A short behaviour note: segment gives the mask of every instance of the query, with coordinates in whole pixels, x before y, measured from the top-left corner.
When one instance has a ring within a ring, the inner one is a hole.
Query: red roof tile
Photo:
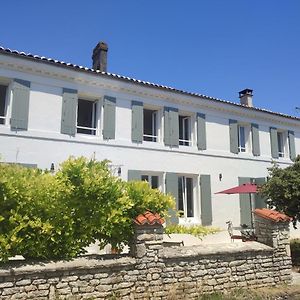
[[[257,215],[263,218],[271,220],[275,222],[288,222],[292,221],[292,218],[284,214],[277,211],[264,208],[260,209],[255,209],[254,212]]]
[[[150,212],[151,211],[147,211],[143,214],[141,214],[137,216],[134,220],[135,223],[139,225],[149,225],[162,224],[164,223],[164,219],[161,218],[159,214]]]

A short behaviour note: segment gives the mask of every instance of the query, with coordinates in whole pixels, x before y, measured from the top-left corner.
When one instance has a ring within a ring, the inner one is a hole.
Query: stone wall
[[[27,263],[16,262],[3,266],[0,272],[0,299],[135,299],[195,299],[202,293],[207,293],[228,289],[244,287],[258,287],[282,284],[289,284],[291,280],[291,264],[287,249],[287,241],[286,226],[266,222],[262,217],[256,217],[259,239],[269,244],[267,245],[255,242],[235,243],[221,245],[206,245],[194,247],[163,247],[162,240],[163,229],[160,223],[136,225],[134,242],[131,249],[132,256],[114,255],[82,257],[70,262]]]

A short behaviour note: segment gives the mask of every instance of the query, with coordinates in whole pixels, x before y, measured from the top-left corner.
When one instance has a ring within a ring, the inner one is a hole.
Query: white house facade
[[[154,187],[173,194],[177,202],[177,207],[182,213],[179,223],[195,223],[224,227],[227,220],[232,220],[235,225],[250,223],[250,203],[247,195],[220,195],[214,193],[251,180],[260,183],[264,181],[268,174],[267,168],[271,166],[271,161],[275,160],[283,167],[289,166],[300,150],[300,119],[293,117],[252,107],[252,90],[246,89],[240,93],[241,104],[235,103],[154,84],[117,75],[106,72],[106,58],[107,48],[105,44],[99,42],[94,51],[94,69],[85,68],[75,65],[11,50],[0,47],[0,155],[2,161],[46,168],[58,168],[59,164],[70,156],[84,156],[100,160],[107,159],[111,161],[112,170],[125,180],[139,179],[146,180]],[[265,204],[256,196],[254,205],[259,208]]]

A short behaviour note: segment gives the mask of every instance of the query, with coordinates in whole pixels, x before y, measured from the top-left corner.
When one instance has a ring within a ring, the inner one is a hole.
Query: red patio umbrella
[[[251,219],[251,223],[253,229],[253,218],[252,211],[253,211],[251,194],[259,192],[258,191],[258,187],[256,184],[252,183],[245,183],[238,186],[228,189],[215,193],[216,194],[249,194],[250,198]]]

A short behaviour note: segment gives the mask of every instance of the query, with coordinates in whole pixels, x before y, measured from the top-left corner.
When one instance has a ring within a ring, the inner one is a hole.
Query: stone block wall
[[[67,262],[42,262],[33,264],[21,262],[7,264],[0,269],[0,299],[182,299],[197,299],[201,293],[208,293],[236,288],[269,286],[281,284],[289,284],[291,280],[291,265],[286,246],[288,235],[285,227],[258,216],[256,218],[258,238],[268,244],[253,242],[195,246],[191,247],[178,247],[164,248],[162,242],[163,229],[160,222],[142,222],[142,224],[136,224],[134,240],[131,249],[131,256],[114,255],[83,257]]]

